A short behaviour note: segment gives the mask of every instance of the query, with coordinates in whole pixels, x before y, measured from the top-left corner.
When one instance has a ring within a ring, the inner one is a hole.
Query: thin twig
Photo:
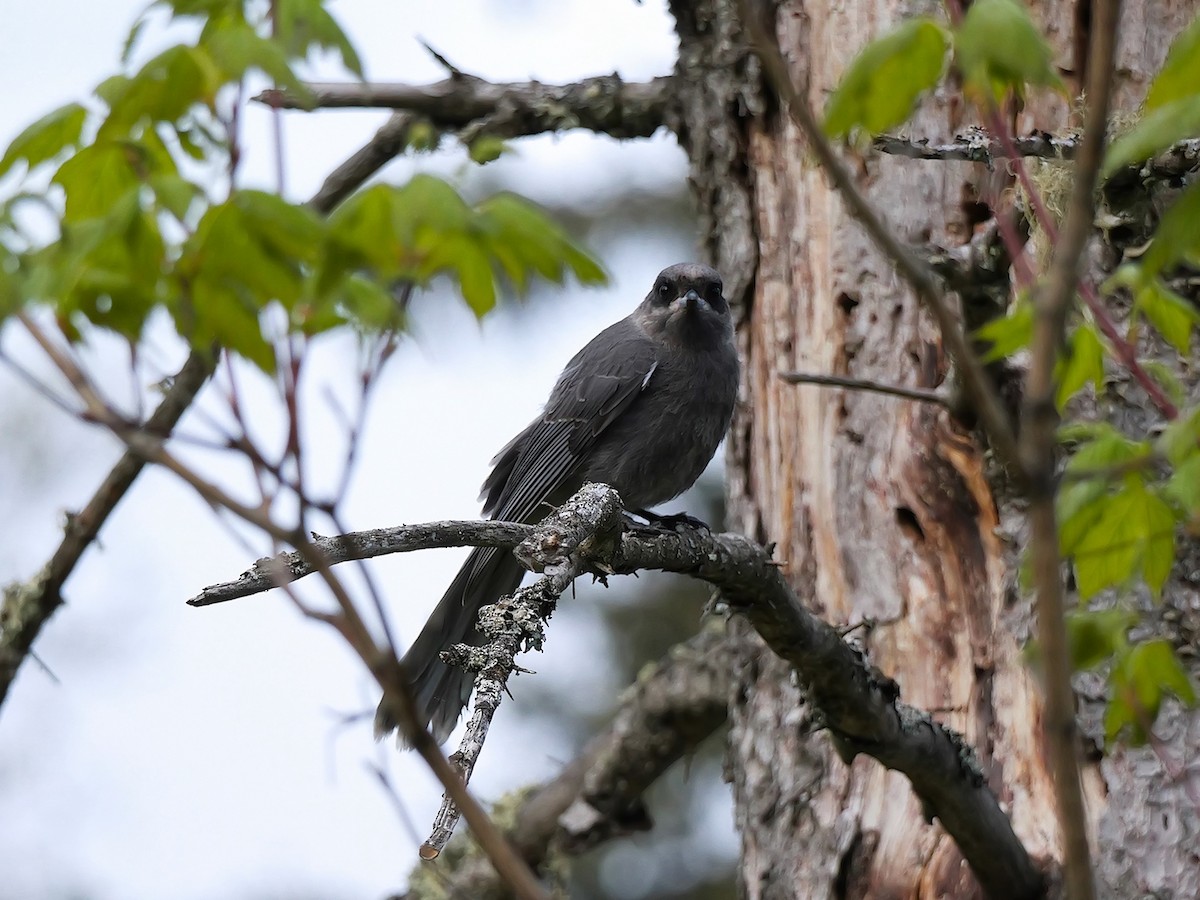
[[[799,372],[782,372],[778,376],[783,380],[793,384],[808,384],[875,393],[921,402],[931,403],[950,409],[950,399],[935,390],[884,384],[864,379]]]
[[[46,564],[30,581],[5,587],[2,607],[4,626],[0,631],[0,707],[5,699],[22,662],[28,655],[42,628],[63,603],[62,589],[85,551],[94,542],[104,524],[146,466],[144,457],[130,448],[119,459],[80,512],[68,518],[63,538]],[[191,352],[177,374],[171,378],[163,399],[142,427],[149,434],[165,438],[170,435],[213,371],[218,353],[216,349]],[[372,141],[328,177],[309,205],[319,213],[326,214],[364,182],[375,171],[404,149],[404,141]],[[363,156],[370,157],[370,166],[362,165]]]
[[[316,211],[327,212],[331,210],[407,147],[412,129],[419,119],[409,112],[395,112],[370,140],[328,175],[310,204]]]
[[[113,467],[81,510],[68,517],[62,540],[38,574],[24,585],[14,585],[6,590],[3,608],[4,629],[0,629],[0,705],[4,701],[23,659],[28,655],[43,626],[63,603],[62,588],[80,559],[96,538],[101,528],[144,468],[145,462],[140,455],[127,450]],[[171,381],[164,397],[142,428],[149,433],[161,436],[169,435],[212,371],[212,356],[193,352]],[[9,602],[10,591],[21,598],[19,602]]]
[[[1031,535],[1031,564],[1037,590],[1039,633],[1046,685],[1045,732],[1049,746],[1059,824],[1062,831],[1062,848],[1067,896],[1072,900],[1090,900],[1095,894],[1080,774],[1074,692],[1071,683],[1072,670],[1066,634],[1058,524],[1055,511],[1057,430],[1058,422],[1055,369],[1079,275],[1080,258],[1093,229],[1095,187],[1103,156],[1112,86],[1119,0],[1095,0],[1092,6],[1087,89],[1088,107],[1064,229],[1055,242],[1054,259],[1045,282],[1035,295],[1035,320],[1022,417],[1021,458],[1027,478]],[[1034,191],[1030,197],[1041,218],[1044,206]]]
[[[293,595],[294,604],[308,617],[326,623],[339,631],[378,681],[410,744],[419,753],[464,814],[478,842],[516,895],[524,900],[548,900],[548,896],[478,802],[467,792],[466,786],[426,729],[419,725],[407,681],[394,651],[381,651],[341,582],[333,574],[329,564],[298,529],[286,529],[274,521],[265,507],[247,505],[201,477],[166,451],[162,439],[134,427],[113,413],[70,356],[55,345],[30,318],[22,316],[22,323],[75,389],[92,420],[107,429],[147,461],[161,465],[185,481],[213,506],[227,509],[276,540],[296,547],[312,570],[320,574],[341,608],[338,614],[322,613],[308,607]]]
[[[1020,472],[1016,440],[1001,401],[986,375],[977,355],[970,350],[957,318],[951,309],[934,273],[915,256],[880,219],[858,188],[820,128],[807,104],[796,89],[776,42],[763,31],[747,0],[741,0],[742,22],[753,38],[753,45],[769,81],[806,137],[826,174],[852,214],[909,284],[936,321],[949,354],[954,362],[997,455],[1019,476]]]

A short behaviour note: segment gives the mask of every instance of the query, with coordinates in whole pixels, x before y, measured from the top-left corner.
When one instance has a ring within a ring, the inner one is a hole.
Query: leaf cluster
[[[311,335],[350,324],[365,330],[395,329],[404,325],[391,289],[398,283],[424,285],[442,275],[455,281],[471,308],[480,316],[493,307],[502,278],[522,291],[535,276],[561,282],[568,272],[587,283],[604,280],[598,265],[533,204],[507,193],[470,205],[446,182],[422,174],[404,186],[375,185],[350,199],[329,218],[273,194],[237,187],[237,111],[246,78],[265,78],[302,96],[306,89],[296,70],[312,52],[335,53],[348,70],[361,76],[361,63],[349,40],[320,0],[281,0],[270,5],[228,0],[162,0],[150,8],[196,24],[194,41],[172,45],[135,68],[129,62],[149,22],[149,11],[134,26],[126,43],[125,72],[104,80],[85,103],[70,103],[26,128],[0,155],[0,179],[8,176],[17,188],[0,204],[0,320],[31,304],[50,308],[65,335],[77,341],[91,325],[138,341],[152,312],[166,312],[180,335],[197,349],[222,346],[270,372],[275,366],[274,339],[263,327],[267,310],[281,310],[289,331]]]
[[[863,49],[848,67],[827,105],[824,128],[834,138],[856,134],[877,135],[909,120],[920,98],[943,82],[952,62],[969,96],[1000,98],[1010,91],[1022,92],[1029,86],[1048,86],[1062,91],[1062,85],[1052,65],[1050,46],[1023,6],[1015,0],[975,0],[958,26],[951,28],[933,17],[918,17],[907,20]]]

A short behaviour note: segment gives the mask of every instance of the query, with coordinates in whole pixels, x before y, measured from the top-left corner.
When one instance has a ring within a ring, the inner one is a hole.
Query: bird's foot
[[[675,531],[681,525],[711,533],[711,527],[705,522],[686,513],[672,514],[658,514],[650,511],[638,509],[630,511],[645,520],[650,526],[669,531]]]

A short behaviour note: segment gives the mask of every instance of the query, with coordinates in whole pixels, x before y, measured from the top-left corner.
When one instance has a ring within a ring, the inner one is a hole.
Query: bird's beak
[[[677,299],[672,305],[678,308],[685,308],[689,311],[693,311],[706,303],[694,289],[693,289]]]

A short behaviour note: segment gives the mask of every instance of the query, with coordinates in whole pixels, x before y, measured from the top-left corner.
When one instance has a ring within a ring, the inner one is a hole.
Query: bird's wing
[[[632,404],[649,383],[658,364],[655,344],[626,319],[601,333],[575,356],[560,378],[542,414],[496,456],[494,470],[484,486],[485,511],[499,520],[520,521],[531,515],[541,503],[563,486],[597,439]]]

